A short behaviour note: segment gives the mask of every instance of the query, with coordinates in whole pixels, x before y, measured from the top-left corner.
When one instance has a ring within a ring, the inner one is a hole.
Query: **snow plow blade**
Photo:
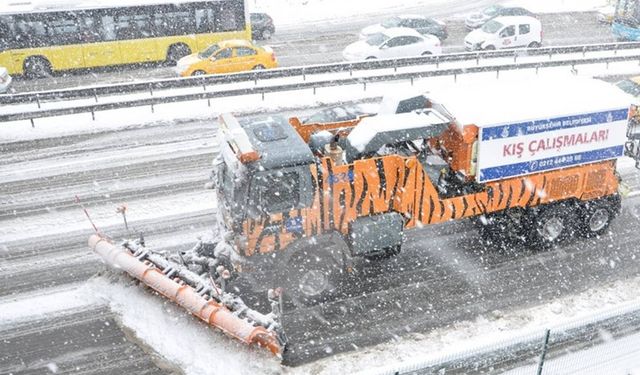
[[[181,267],[171,263],[167,260],[147,251],[135,252],[126,246],[117,246],[99,235],[94,234],[89,239],[89,246],[111,267],[122,270],[182,307],[208,324],[219,329],[228,335],[250,345],[254,344],[268,349],[276,356],[281,357],[285,343],[277,331],[279,324],[275,318],[269,314],[265,315],[250,309],[236,296],[216,289],[216,295],[207,294],[202,286],[194,287],[184,280],[191,276],[191,282],[195,274],[188,275],[189,271],[176,272],[174,266]]]

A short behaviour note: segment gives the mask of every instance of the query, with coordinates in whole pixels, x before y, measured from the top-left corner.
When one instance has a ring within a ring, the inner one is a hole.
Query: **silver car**
[[[521,7],[507,7],[499,5],[493,5],[483,9],[482,11],[470,14],[465,20],[465,25],[467,29],[472,30],[480,27],[490,20],[500,16],[530,16],[535,17],[535,14]]]

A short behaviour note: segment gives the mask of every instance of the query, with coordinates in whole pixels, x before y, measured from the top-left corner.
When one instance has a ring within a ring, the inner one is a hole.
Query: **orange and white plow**
[[[239,297],[225,291],[216,284],[211,277],[205,278],[191,271],[185,267],[151,251],[139,243],[126,241],[122,246],[117,246],[98,234],[93,234],[89,240],[89,246],[110,266],[124,271],[182,307],[210,325],[247,344],[254,344],[266,348],[280,358],[286,344],[286,338],[279,322],[278,309],[273,301],[273,313],[263,314],[249,308]]]

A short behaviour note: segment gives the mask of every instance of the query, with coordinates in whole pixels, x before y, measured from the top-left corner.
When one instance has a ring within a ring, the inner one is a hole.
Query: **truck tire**
[[[526,211],[520,208],[512,208],[501,212],[485,215],[484,220],[476,219],[475,224],[483,241],[488,245],[496,246],[499,248],[506,249],[517,243],[521,243],[526,236],[526,232],[529,221]]]
[[[529,242],[531,246],[543,249],[548,249],[570,238],[575,233],[576,211],[575,206],[569,202],[563,202],[540,208],[534,211],[530,212],[529,223],[530,221],[529,232]]]
[[[296,246],[300,249],[291,254],[288,260],[283,258],[280,266],[278,286],[283,287],[286,295],[298,306],[307,306],[325,302],[334,296],[344,272],[344,266],[342,260],[343,251],[347,250],[345,243],[333,243],[326,241],[319,242],[302,240],[301,244],[307,243],[311,246]]]
[[[599,236],[606,233],[614,217],[619,213],[620,209],[621,200],[619,195],[615,195],[610,197],[587,202],[585,202],[581,209],[579,223],[580,234],[586,237],[590,237]]]
[[[28,78],[43,78],[51,76],[52,72],[51,64],[45,57],[39,56],[33,56],[26,59],[24,63],[24,75]]]

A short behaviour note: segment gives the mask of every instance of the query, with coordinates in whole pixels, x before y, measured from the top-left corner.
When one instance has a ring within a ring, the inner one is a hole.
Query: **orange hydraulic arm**
[[[145,256],[134,254],[125,246],[115,246],[104,238],[98,235],[92,235],[89,240],[89,246],[111,266],[125,271],[132,276],[184,308],[192,314],[229,335],[247,344],[255,344],[268,349],[275,355],[280,356],[284,348],[284,343],[275,330],[279,327],[278,323],[270,316],[248,309],[238,297],[217,290],[218,298],[211,298],[187,283],[178,276],[171,277],[171,272],[166,272],[175,265],[168,263],[167,259],[157,261],[157,263],[167,263],[165,268],[148,259],[154,256],[147,256],[147,260],[141,261]],[[140,253],[147,255],[144,251]]]

